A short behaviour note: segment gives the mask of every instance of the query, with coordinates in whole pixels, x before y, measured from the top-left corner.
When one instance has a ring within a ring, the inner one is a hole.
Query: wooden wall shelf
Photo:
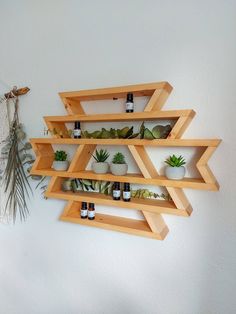
[[[172,89],[171,85],[165,82],[111,88],[59,93],[68,114],[67,116],[49,116],[43,117],[49,129],[57,128],[63,132],[67,130],[66,124],[76,121],[86,122],[143,121],[153,121],[163,119],[174,120],[175,123],[167,139],[152,140],[140,139],[84,139],[61,138],[57,135],[52,138],[40,138],[30,139],[37,157],[31,171],[32,175],[52,176],[46,193],[47,197],[66,200],[68,202],[60,218],[61,220],[89,226],[124,232],[156,239],[163,240],[168,233],[168,229],[161,214],[168,214],[186,217],[191,216],[192,208],[182,189],[186,188],[206,190],[219,190],[219,185],[207,164],[209,159],[219,144],[220,139],[181,139],[182,135],[192,120],[195,114],[194,110],[176,110],[162,111],[162,108]],[[162,186],[166,188],[171,197],[172,201],[133,198],[130,202],[116,201],[110,196],[93,192],[63,192],[61,187],[64,178],[75,178],[116,182],[128,182],[137,184]],[[149,157],[145,149],[146,146],[163,147],[198,147],[203,148],[203,154],[195,165],[202,178],[185,178],[179,181],[168,179],[164,176],[160,176]],[[115,176],[110,173],[106,174],[97,174],[85,169],[97,145],[123,145],[127,146],[142,173],[129,173],[125,176]],[[147,96],[151,97],[143,112],[87,115],[84,110],[81,101],[125,98],[128,92],[132,92],[135,97]],[[83,201],[106,206],[118,207],[130,210],[140,210],[145,220],[139,220],[97,213],[95,220],[81,219],[79,209]],[[52,144],[74,145],[78,147],[68,170],[58,172],[52,169],[52,165],[54,158],[54,152]]]

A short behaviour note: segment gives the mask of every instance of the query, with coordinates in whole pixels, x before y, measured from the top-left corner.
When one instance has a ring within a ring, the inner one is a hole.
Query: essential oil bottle
[[[88,217],[88,213],[87,204],[86,202],[82,202],[81,207],[80,214],[82,219],[86,219]]]
[[[120,183],[118,182],[114,182],[114,185],[112,193],[113,195],[113,200],[120,200],[121,194]]]
[[[95,218],[95,207],[94,203],[89,203],[88,214],[88,219],[90,220],[94,220]]]
[[[129,202],[131,200],[131,196],[130,185],[129,183],[124,183],[123,195],[123,199],[125,202]]]
[[[134,112],[134,108],[133,95],[132,93],[128,93],[127,95],[126,106],[126,111],[127,113],[131,113]]]
[[[81,130],[80,123],[81,122],[77,121],[76,120],[73,132],[73,138],[77,139],[81,138]]]

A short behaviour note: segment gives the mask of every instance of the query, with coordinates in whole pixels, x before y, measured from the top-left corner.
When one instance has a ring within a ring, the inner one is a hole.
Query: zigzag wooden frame
[[[66,221],[139,235],[163,240],[168,232],[168,228],[160,214],[172,214],[186,217],[191,215],[192,208],[182,189],[187,188],[211,190],[218,190],[219,186],[207,163],[209,159],[221,141],[217,139],[207,140],[186,140],[181,137],[195,115],[194,110],[178,110],[162,111],[162,108],[172,89],[168,82],[155,83],[75,92],[59,93],[69,116],[61,116],[43,117],[49,129],[58,128],[63,134],[67,134],[66,123],[75,121],[88,122],[117,121],[171,119],[177,120],[167,139],[161,140],[151,140],[130,139],[126,140],[106,139],[72,139],[67,135],[62,138],[55,134],[54,138],[36,139],[30,140],[37,157],[30,173],[38,175],[52,176],[46,193],[47,197],[63,199],[68,201],[60,219]],[[128,204],[121,201],[113,201],[111,197],[89,192],[72,193],[61,191],[61,184],[63,179],[69,177],[84,178],[96,180],[127,182],[165,186],[173,201],[165,201],[134,199]],[[169,180],[165,177],[159,175],[147,153],[144,146],[181,146],[206,147],[196,166],[202,178],[186,178],[180,181]],[[142,174],[131,174],[117,177],[111,174],[98,175],[86,170],[91,154],[98,144],[107,145],[127,145]],[[150,99],[143,112],[94,115],[86,115],[80,101],[88,101],[106,99],[124,98],[128,92],[132,92],[136,96],[150,96]],[[103,205],[117,206],[123,208],[140,210],[145,220],[130,219],[97,213],[95,221],[82,220],[79,215],[79,209],[82,201],[92,202]],[[79,145],[79,146],[67,172],[55,172],[51,167],[54,157],[53,144],[60,144]]]

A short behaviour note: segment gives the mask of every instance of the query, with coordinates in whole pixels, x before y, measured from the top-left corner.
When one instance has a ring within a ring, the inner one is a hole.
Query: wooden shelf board
[[[92,139],[84,138],[80,139],[66,138],[34,138],[29,141],[35,144],[61,144],[78,145],[82,144],[95,145],[118,145],[123,146],[121,145],[149,146],[153,146],[188,147],[204,147],[209,146],[214,147],[218,146],[221,140],[217,139],[156,139],[152,140],[142,139]]]
[[[144,178],[142,174],[133,173],[129,173],[124,176],[115,176],[111,173],[101,174],[97,174],[91,171],[86,170],[77,172],[59,171],[55,171],[53,168],[48,169],[32,170],[31,173],[32,175],[53,176],[58,176],[66,178],[75,178],[95,180],[109,181],[113,182],[117,181],[122,182],[127,182],[135,184],[142,184],[162,186],[170,187],[185,188],[197,189],[204,190],[217,190],[220,188],[216,184],[212,183],[205,183],[203,179],[199,178],[185,178],[181,180],[170,180],[163,176],[159,176],[155,178]]]
[[[147,237],[152,238],[159,240],[165,239],[158,234],[152,232],[147,222],[143,220],[139,220],[103,214],[97,213],[94,220],[82,219],[81,220],[79,211],[77,212],[69,213],[66,216],[62,215],[59,220],[75,223],[92,227],[96,227],[120,232],[123,232],[135,235]]]
[[[157,83],[153,83],[133,85],[105,88],[76,91],[64,92],[60,92],[59,94],[61,98],[67,98],[80,101],[84,101],[99,100],[117,98],[126,98],[127,92],[132,92],[135,97],[146,96],[151,96],[156,89],[165,89],[169,92],[171,92],[172,88],[170,84],[166,82],[159,82]]]
[[[82,122],[94,122],[111,121],[109,122],[118,121],[128,121],[133,120],[140,121],[162,119],[176,119],[182,116],[188,116],[193,117],[196,113],[192,110],[172,110],[168,111],[159,111],[143,112],[127,113],[107,114],[85,115],[78,115],[56,116],[44,116],[45,121],[56,122],[60,122],[62,123],[79,121]]]
[[[65,200],[82,202],[82,201],[86,202],[90,202],[101,205],[113,206],[128,209],[132,209],[146,211],[156,213],[162,213],[175,215],[188,217],[191,213],[190,211],[181,209],[177,209],[172,201],[159,200],[147,199],[133,199],[129,202],[125,202],[122,200],[117,201],[112,199],[111,195],[106,195],[94,192],[84,192],[82,191],[74,193],[72,192],[66,192],[58,190],[59,191],[47,192],[46,191],[45,196],[49,198],[56,198]]]

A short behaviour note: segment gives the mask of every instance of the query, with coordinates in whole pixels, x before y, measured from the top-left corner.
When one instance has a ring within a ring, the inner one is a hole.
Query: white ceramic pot
[[[185,174],[185,167],[181,166],[182,167],[175,167],[167,166],[165,169],[165,173],[167,178],[169,179],[176,180],[180,180],[184,178]]]
[[[52,166],[54,170],[59,171],[66,171],[68,169],[69,163],[68,161],[54,161]]]
[[[126,175],[128,170],[128,165],[126,164],[117,164],[111,163],[110,165],[110,169],[112,174],[117,176],[122,175]]]
[[[103,174],[107,173],[109,168],[109,164],[106,162],[93,162],[92,165],[92,169],[95,173],[99,174]]]

